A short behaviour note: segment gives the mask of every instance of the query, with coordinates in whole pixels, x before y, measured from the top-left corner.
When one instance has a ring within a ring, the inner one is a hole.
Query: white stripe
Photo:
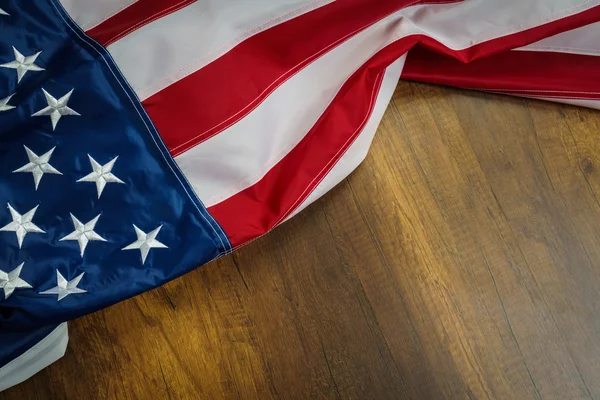
[[[583,27],[562,33],[542,40],[527,46],[515,50],[538,51],[546,51],[597,56],[600,55],[600,23],[595,23]]]
[[[108,49],[126,78],[139,96],[143,100],[181,79],[189,75],[218,58],[246,39],[260,32],[331,2],[332,0],[205,0],[199,1],[165,17],[159,19],[139,29],[110,45]]]
[[[289,216],[284,221],[284,222],[296,215],[325,194],[338,184],[360,165],[367,155],[373,139],[397,85],[406,59],[406,54],[388,67],[385,74],[377,99],[374,109],[367,123],[359,136],[328,174],[303,203]]]
[[[60,0],[62,5],[71,17],[84,31],[92,28],[104,21],[136,2],[138,0]]]
[[[56,361],[64,355],[68,342],[68,332],[67,323],[63,322],[47,336],[20,356],[10,362],[0,369],[0,392],[24,381]]]
[[[231,127],[179,156],[176,160],[201,200],[209,207],[232,196],[257,182],[290,151],[295,147],[317,121],[347,79],[376,52],[387,44],[399,38],[418,33],[426,33],[451,48],[460,49],[504,35],[514,33],[517,25],[522,31],[552,19],[551,15],[562,17],[598,4],[582,0],[544,0],[524,2],[520,0],[505,0],[501,2],[489,0],[440,5],[419,6],[397,12],[365,30],[323,56],[301,71],[276,90],[260,105],[243,119]],[[530,11],[533,3],[545,14],[533,16],[525,11]],[[481,3],[486,3],[486,15]],[[472,21],[469,25],[458,21]]]
[[[406,17],[414,24],[412,28],[415,33],[420,33],[436,39],[452,49],[457,50],[462,50],[487,41],[516,33],[573,15],[600,5],[600,0],[505,0],[501,1],[491,0],[466,0],[459,3],[432,6],[424,5],[409,8]]]
[[[595,109],[600,109],[600,100],[590,99],[573,99],[559,98],[537,97],[529,97],[530,98],[566,104],[573,105]],[[527,97],[529,96],[518,96],[521,97]]]

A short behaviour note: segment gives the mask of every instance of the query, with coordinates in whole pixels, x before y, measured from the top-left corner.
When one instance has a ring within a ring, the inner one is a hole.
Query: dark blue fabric
[[[0,65],[14,60],[12,45],[26,56],[42,51],[35,63],[45,71],[27,73],[19,84],[15,69],[0,68],[0,100],[16,92],[10,102],[16,109],[0,113],[0,228],[13,221],[6,204],[10,203],[22,215],[39,204],[33,222],[47,233],[28,233],[20,250],[14,232],[0,232],[0,270],[8,272],[25,262],[21,276],[34,289],[18,289],[7,300],[0,289],[0,366],[14,350],[7,341],[12,332],[29,331],[55,325],[102,308],[165,283],[231,250],[226,236],[195,195],[176,165],[135,95],[121,75],[105,49],[84,35],[55,0],[5,0],[0,5],[11,16],[0,16]],[[50,164],[64,175],[44,175],[36,192],[31,173],[12,173],[28,162],[24,145],[40,156],[55,146]],[[54,132],[48,116],[31,117],[47,105],[42,88],[57,98],[74,89],[68,105],[82,116],[63,116]],[[112,172],[126,184],[109,183],[98,200],[95,183],[75,183],[92,171],[88,154],[102,165],[119,155]],[[82,259],[77,241],[58,241],[75,230],[69,213],[85,223],[102,214],[94,232],[108,240],[90,242]],[[143,266],[139,250],[121,251],[137,239],[133,224],[148,233],[163,224],[157,239],[169,249],[152,249]],[[89,293],[70,295],[58,303],[56,295],[43,295],[39,293],[57,286],[56,269],[69,281],[86,272],[78,287]]]
[[[45,338],[56,329],[58,325],[49,325],[51,326],[40,327],[26,331],[0,331],[0,368],[24,353],[36,344]]]

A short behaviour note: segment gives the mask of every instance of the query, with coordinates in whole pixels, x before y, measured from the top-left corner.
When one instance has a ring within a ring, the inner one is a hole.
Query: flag
[[[593,39],[600,20],[600,0],[471,0],[461,1],[363,0],[103,0],[0,0],[0,307],[0,391],[21,382],[64,355],[68,340],[67,322],[168,282],[261,236],[304,209],[347,176],[363,160],[399,78],[404,78],[481,90],[598,106],[598,43]]]

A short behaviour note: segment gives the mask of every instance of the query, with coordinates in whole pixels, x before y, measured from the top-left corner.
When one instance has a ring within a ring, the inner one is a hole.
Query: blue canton
[[[99,309],[167,282],[231,250],[226,236],[195,195],[176,165],[135,95],[114,64],[107,51],[82,33],[55,0],[9,1],[0,2],[0,164],[0,338],[20,338],[0,354],[0,366],[22,351],[24,336],[13,332],[38,330],[40,336],[57,324]]]

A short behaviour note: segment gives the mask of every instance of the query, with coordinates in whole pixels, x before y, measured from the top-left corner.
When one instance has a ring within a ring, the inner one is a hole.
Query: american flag
[[[163,284],[261,236],[302,210],[346,177],[363,160],[399,78],[544,99],[600,108],[600,22],[600,0],[467,0],[463,1],[347,0],[0,0],[0,326],[0,391],[21,382],[64,355],[68,340],[66,322]]]

